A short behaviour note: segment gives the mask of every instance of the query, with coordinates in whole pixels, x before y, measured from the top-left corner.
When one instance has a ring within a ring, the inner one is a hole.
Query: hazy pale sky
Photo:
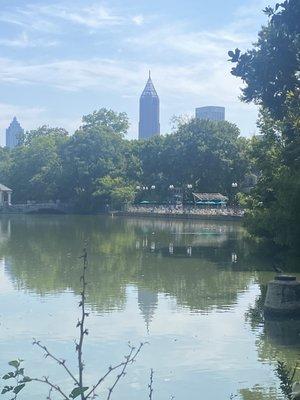
[[[72,133],[79,126],[82,116],[102,107],[128,112],[131,124],[129,138],[137,138],[138,112],[138,100],[146,81],[149,68],[161,103],[161,132],[170,132],[170,119],[173,115],[193,114],[196,106],[217,105],[226,106],[226,118],[239,126],[243,135],[253,134],[256,130],[257,111],[255,106],[242,104],[238,99],[241,82],[230,75],[230,65],[226,51],[238,47],[245,51],[256,39],[259,28],[267,20],[261,11],[265,6],[274,4],[276,0],[187,0],[183,1],[165,0],[112,0],[108,1],[76,0],[51,0],[36,1],[0,0],[0,143],[4,144],[5,129],[15,114],[25,129],[31,129],[44,124],[64,127]]]

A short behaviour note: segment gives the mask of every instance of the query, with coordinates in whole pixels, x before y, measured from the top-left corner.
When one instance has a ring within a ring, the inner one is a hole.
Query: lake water
[[[69,392],[73,389],[63,371],[49,359],[45,360],[38,348],[32,346],[32,337],[41,340],[52,351],[68,361],[72,369],[76,364],[76,354],[74,350],[74,340],[77,336],[76,324],[79,312],[81,262],[78,258],[86,240],[88,244],[89,258],[87,303],[90,314],[87,323],[89,334],[86,339],[84,355],[87,386],[107,371],[107,366],[120,362],[127,351],[127,343],[148,342],[114,392],[113,399],[147,400],[150,369],[154,370],[153,399],[203,399],[207,400],[228,399],[232,395],[249,400],[280,398],[279,382],[274,371],[277,360],[284,360],[292,367],[300,356],[299,321],[270,321],[263,323],[261,316],[261,289],[273,276],[270,259],[264,254],[255,253],[248,242],[240,223],[153,220],[88,216],[1,216],[0,223],[0,373],[8,372],[7,362],[18,357],[24,359],[25,372],[33,376],[50,376]],[[46,389],[31,383],[19,398],[35,400],[46,398]],[[106,394],[110,379],[103,385],[101,393]]]

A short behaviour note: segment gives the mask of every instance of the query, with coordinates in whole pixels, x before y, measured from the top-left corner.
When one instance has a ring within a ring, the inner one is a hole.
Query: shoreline
[[[235,215],[205,215],[189,214],[159,213],[137,213],[131,212],[120,211],[116,212],[113,212],[109,215],[116,216],[126,217],[143,218],[152,218],[175,219],[204,220],[225,221],[241,221],[243,218],[243,216]]]

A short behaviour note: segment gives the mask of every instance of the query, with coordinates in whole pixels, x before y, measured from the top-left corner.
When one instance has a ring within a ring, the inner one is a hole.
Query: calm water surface
[[[173,395],[177,399],[229,399],[231,394],[247,400],[280,398],[279,383],[274,370],[277,360],[285,360],[292,367],[298,358],[300,349],[299,322],[293,321],[263,323],[261,316],[261,293],[265,284],[274,277],[268,257],[254,253],[247,241],[242,227],[237,223],[127,219],[91,216],[16,216],[8,218],[1,216],[0,224],[0,373],[7,372],[6,362],[17,357],[25,359],[25,369],[32,375],[48,375],[67,388],[69,384],[65,376],[51,360],[43,360],[41,353],[31,345],[33,337],[41,340],[55,353],[68,360],[71,366],[75,367],[74,339],[78,336],[75,327],[79,313],[78,307],[81,265],[78,259],[85,240],[89,242],[88,305],[90,313],[85,351],[86,377],[88,385],[111,364],[119,362],[127,350],[127,343],[149,342],[114,393],[113,399],[146,400],[150,368],[154,368],[154,396],[155,400],[168,399]],[[44,389],[33,385],[24,391],[23,398],[35,400],[46,398]],[[105,393],[109,384],[108,380],[102,389]]]

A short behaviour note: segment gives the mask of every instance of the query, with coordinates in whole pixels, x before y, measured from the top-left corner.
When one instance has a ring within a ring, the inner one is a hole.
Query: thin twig
[[[58,385],[51,383],[47,377],[39,378],[31,378],[30,376],[30,380],[32,381],[39,382],[45,384],[49,386],[54,390],[60,394],[65,400],[70,400],[70,399],[61,389]]]
[[[137,349],[134,354],[135,347],[130,347],[130,351],[128,355],[126,356],[125,357],[125,361],[122,362],[114,366],[110,366],[108,370],[97,382],[88,393],[86,396],[86,399],[90,398],[89,397],[99,386],[107,377],[109,375],[114,371],[120,368],[125,366],[125,368],[126,369],[129,364],[134,362],[137,356],[141,350],[142,348],[146,343],[140,343],[139,347]],[[121,370],[125,373],[125,369],[124,372],[123,369]]]
[[[69,369],[66,364],[66,360],[60,359],[59,359],[50,352],[47,347],[41,344],[40,341],[35,340],[37,339],[33,339],[33,345],[35,345],[42,349],[46,354],[45,353],[45,358],[49,357],[55,361],[61,366],[65,369],[68,374],[73,380],[78,386],[79,384],[78,380]]]
[[[84,366],[82,358],[83,352],[83,346],[84,336],[88,334],[88,330],[84,327],[85,319],[88,315],[85,310],[86,290],[87,283],[86,282],[86,272],[88,265],[87,249],[84,248],[82,257],[79,257],[83,259],[83,272],[81,278],[82,283],[81,300],[79,303],[79,307],[81,308],[81,319],[78,321],[77,326],[80,330],[79,335],[79,342],[76,346],[76,350],[78,354],[78,360],[79,384],[79,388],[83,389],[83,370]],[[83,392],[81,394],[81,400],[85,400],[89,396],[85,396]]]
[[[50,387],[48,395],[46,399],[47,400],[52,400],[51,396],[53,389],[54,388]]]
[[[153,370],[151,367],[150,374],[150,381],[148,385],[149,391],[149,400],[152,400],[153,398]]]

